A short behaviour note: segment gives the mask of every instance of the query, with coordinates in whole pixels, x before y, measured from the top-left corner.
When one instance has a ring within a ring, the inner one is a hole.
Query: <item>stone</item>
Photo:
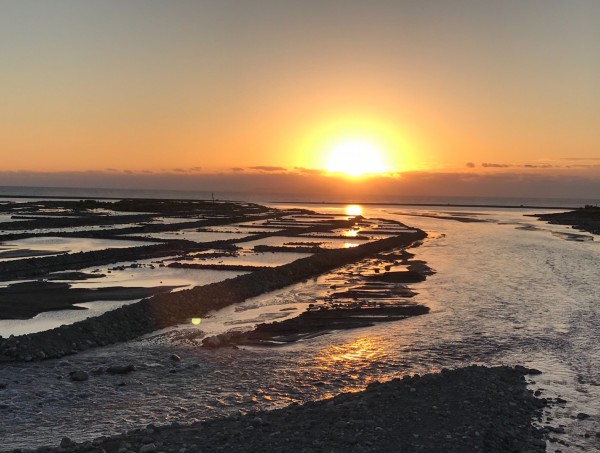
[[[87,372],[79,370],[75,371],[73,371],[69,373],[69,374],[71,381],[81,382],[83,381],[87,381],[89,377]]]
[[[63,437],[60,443],[60,447],[63,448],[67,448],[73,445],[75,443],[68,437]]]
[[[151,453],[157,451],[157,447],[156,446],[154,443],[144,444],[139,450],[139,453]]]
[[[577,415],[577,419],[582,420],[584,420],[590,418],[590,415],[582,412],[579,412]]]
[[[211,348],[217,348],[221,346],[222,344],[221,340],[217,336],[213,336],[203,339],[202,342],[203,346]]]
[[[129,365],[113,365],[107,368],[106,371],[109,374],[126,374],[135,371],[135,366],[131,364],[127,364]]]
[[[181,357],[179,355],[175,354],[171,354],[170,359],[173,361],[181,361]]]

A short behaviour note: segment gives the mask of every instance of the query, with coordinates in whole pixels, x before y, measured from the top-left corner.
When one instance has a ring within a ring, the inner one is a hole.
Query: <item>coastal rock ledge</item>
[[[470,366],[465,368],[421,376],[409,376],[384,383],[373,383],[363,392],[342,394],[331,399],[299,405],[295,404],[282,409],[230,416],[187,425],[176,422],[170,425],[148,427],[112,437],[102,437],[90,442],[76,443],[66,438],[56,447],[41,447],[38,452],[137,452],[148,451],[181,452],[217,451],[236,452],[285,452],[294,451],[329,452],[477,452],[542,452],[546,450],[541,430],[532,425],[532,420],[540,416],[546,401],[535,397],[527,387],[523,374],[529,370],[523,368]]]

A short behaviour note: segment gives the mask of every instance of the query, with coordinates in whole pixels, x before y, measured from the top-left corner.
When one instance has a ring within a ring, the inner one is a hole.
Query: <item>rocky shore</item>
[[[588,232],[594,234],[600,234],[600,207],[596,206],[585,206],[585,207],[570,211],[564,212],[538,215],[535,217],[553,224],[570,225],[575,229]]]
[[[57,358],[91,348],[129,340],[165,327],[188,321],[192,318],[202,318],[208,311],[219,309],[257,295],[317,276],[325,272],[349,263],[386,251],[408,246],[425,238],[427,233],[417,231],[345,249],[330,250],[274,268],[261,270],[224,281],[173,293],[161,294],[84,321],[43,332],[16,337],[0,338],[0,362],[41,360],[48,358]]]
[[[420,376],[405,377],[384,383],[373,383],[363,392],[342,394],[330,399],[291,406],[277,410],[238,414],[191,424],[174,423],[164,426],[152,425],[111,437],[100,437],[90,442],[76,443],[65,437],[58,446],[37,448],[38,452],[112,452],[125,453],[225,451],[229,452],[300,451],[323,452],[417,452],[544,452],[546,448],[542,429],[532,426],[532,419],[539,418],[547,402],[534,396],[527,388],[524,374],[540,372],[523,368],[469,366],[465,368]]]

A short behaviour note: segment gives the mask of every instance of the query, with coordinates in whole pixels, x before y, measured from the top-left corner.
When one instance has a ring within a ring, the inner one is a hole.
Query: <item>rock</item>
[[[515,365],[514,369],[524,375],[539,375],[543,372],[539,370],[534,368],[528,368],[524,366],[520,365]]]
[[[590,415],[586,413],[580,412],[577,415],[577,419],[582,420],[584,420],[590,418]]]
[[[175,354],[171,354],[170,359],[173,361],[181,361],[181,357],[179,355]]]
[[[252,423],[252,424],[256,426],[261,425],[263,424],[263,420],[262,418],[257,416],[258,417],[253,418]]]
[[[202,342],[203,346],[211,348],[216,348],[221,347],[222,343],[218,336],[212,336],[202,340]]]
[[[84,371],[76,370],[78,371],[73,371],[69,373],[69,374],[71,381],[79,381],[77,382],[87,381],[89,377],[88,373]]]
[[[155,452],[157,449],[156,445],[153,443],[143,445],[139,450],[139,453],[148,453]]]
[[[67,448],[73,445],[74,445],[74,443],[71,439],[67,437],[63,437],[60,443],[60,447],[63,448]]]
[[[129,365],[114,365],[107,368],[106,371],[109,374],[127,374],[127,373],[135,371],[135,366],[131,364],[127,364]]]

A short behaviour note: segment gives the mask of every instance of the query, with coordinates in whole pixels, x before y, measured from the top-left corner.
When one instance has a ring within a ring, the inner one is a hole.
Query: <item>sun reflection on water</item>
[[[363,214],[363,210],[362,206],[354,204],[350,205],[346,205],[345,210],[346,215],[351,216],[359,216]]]
[[[376,361],[383,356],[384,350],[381,344],[381,338],[377,337],[361,337],[349,343],[341,345],[334,345],[324,348],[316,359],[319,369],[322,371],[334,372],[339,369],[344,370],[354,370],[362,365],[367,366]]]
[[[318,370],[325,375],[332,377],[336,376],[343,377],[344,385],[337,391],[346,392],[355,392],[360,391],[374,379],[372,375],[361,373],[361,370],[369,368],[384,357],[385,351],[383,345],[383,338],[378,336],[359,337],[351,342],[340,345],[332,345],[325,348],[321,351],[315,359],[315,363]]]

